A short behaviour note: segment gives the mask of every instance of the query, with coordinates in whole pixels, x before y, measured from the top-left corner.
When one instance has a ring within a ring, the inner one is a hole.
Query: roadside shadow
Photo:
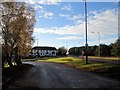
[[[34,67],[32,64],[20,64],[22,65],[10,67],[2,69],[2,90],[6,90],[12,83],[26,74],[30,69]]]

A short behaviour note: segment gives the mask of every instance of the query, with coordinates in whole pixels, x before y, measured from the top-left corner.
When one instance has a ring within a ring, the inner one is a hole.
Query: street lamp
[[[68,53],[68,42],[62,42],[66,44],[66,45],[67,55]]]
[[[39,40],[37,39],[36,38],[37,45],[38,47],[38,44]]]
[[[88,64],[88,49],[87,36],[87,5],[86,0],[84,0],[85,2],[85,26],[86,38],[85,50],[86,60],[86,64]]]
[[[100,58],[101,55],[100,50],[100,32],[90,32],[93,33],[97,33],[98,35],[99,47],[99,53],[98,53]]]

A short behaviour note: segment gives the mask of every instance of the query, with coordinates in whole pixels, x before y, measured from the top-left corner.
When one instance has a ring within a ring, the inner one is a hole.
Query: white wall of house
[[[39,52],[39,56],[56,56],[57,50],[32,50],[32,56],[37,56]]]

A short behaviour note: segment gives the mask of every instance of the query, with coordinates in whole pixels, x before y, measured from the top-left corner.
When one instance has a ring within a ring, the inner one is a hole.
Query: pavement
[[[37,90],[38,90],[42,88],[86,88],[108,88],[114,90],[119,90],[120,88],[120,81],[119,81],[109,78],[102,76],[99,75],[94,73],[88,72],[81,70],[76,69],[69,67],[66,66],[61,64],[52,63],[36,62],[33,61],[29,62],[23,62],[26,64],[31,64],[34,66],[28,71],[20,78],[11,83],[7,90],[11,90],[19,88],[22,90],[26,88],[32,90],[30,89]]]

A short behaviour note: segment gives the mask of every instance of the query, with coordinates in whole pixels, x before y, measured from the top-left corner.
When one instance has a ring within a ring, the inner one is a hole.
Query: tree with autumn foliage
[[[6,61],[8,62],[9,66],[13,66],[11,60],[13,55],[15,55],[15,61],[17,65],[22,64],[21,60],[20,62],[20,57],[23,56],[27,55],[28,54],[30,49],[33,42],[33,37],[32,37],[34,22],[35,24],[35,13],[34,8],[27,4],[23,2],[3,2],[2,4],[1,2],[0,8],[2,12],[2,19],[0,24],[2,28],[2,40],[3,38],[2,46],[3,62]]]

